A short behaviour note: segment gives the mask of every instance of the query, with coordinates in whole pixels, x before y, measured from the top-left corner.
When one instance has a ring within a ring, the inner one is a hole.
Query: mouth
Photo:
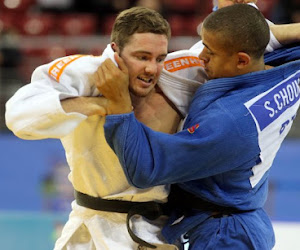
[[[154,79],[151,77],[152,78],[142,77],[137,77],[138,80],[142,81],[144,85],[149,86],[154,83]]]

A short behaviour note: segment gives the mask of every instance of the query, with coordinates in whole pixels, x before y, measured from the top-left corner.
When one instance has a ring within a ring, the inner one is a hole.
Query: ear
[[[111,45],[113,51],[118,53],[119,54],[120,54],[120,50],[118,46],[115,42],[112,42]]]
[[[241,70],[248,66],[249,66],[250,62],[251,62],[251,58],[247,53],[243,52],[239,52],[238,55],[238,59],[237,68]]]

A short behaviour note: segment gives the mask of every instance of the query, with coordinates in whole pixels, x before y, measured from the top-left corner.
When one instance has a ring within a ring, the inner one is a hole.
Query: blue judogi
[[[274,234],[271,223],[263,208],[267,196],[269,171],[280,145],[290,129],[300,104],[300,60],[291,61],[299,58],[299,47],[294,51],[282,50],[265,57],[268,63],[292,61],[285,64],[269,70],[256,72],[232,78],[224,78],[211,80],[199,87],[191,104],[188,117],[185,122],[183,131],[174,135],[170,135],[153,131],[136,120],[133,113],[121,115],[108,116],[106,120],[105,131],[107,141],[118,156],[128,179],[131,184],[140,188],[145,188],[157,185],[177,183],[181,188],[205,200],[223,206],[252,211],[216,218],[209,211],[191,210],[179,223],[175,213],[170,218],[169,223],[163,230],[163,234],[171,244],[187,231],[190,239],[190,249],[271,249],[274,245]]]

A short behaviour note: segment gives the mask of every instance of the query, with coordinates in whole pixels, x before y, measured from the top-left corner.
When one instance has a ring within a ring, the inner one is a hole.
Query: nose
[[[200,56],[198,56],[200,60],[201,60],[205,63],[208,63],[209,60],[208,57],[205,56],[205,53],[203,49],[202,52],[198,55]]]
[[[149,61],[146,66],[145,69],[146,73],[155,75],[158,71],[158,67],[159,67],[158,63],[155,61]]]

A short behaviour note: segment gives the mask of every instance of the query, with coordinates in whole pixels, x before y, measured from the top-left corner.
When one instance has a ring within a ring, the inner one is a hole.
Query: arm
[[[38,67],[33,74],[31,83],[24,86],[15,93],[9,100],[6,105],[6,124],[16,135],[24,139],[60,138],[71,132],[80,122],[87,118],[88,113],[80,112],[85,110],[71,110],[69,105],[78,102],[77,108],[84,102],[87,103],[88,98],[82,99],[68,99],[80,96],[96,96],[99,92],[96,87],[93,87],[89,79],[91,73],[97,70],[99,64],[99,59],[90,57],[81,57],[74,61],[64,68],[62,64],[66,58],[59,59],[49,64]],[[99,113],[103,112],[103,109],[98,111]],[[93,106],[94,110],[90,114],[95,111],[95,106]],[[95,102],[95,98],[90,100]],[[56,70],[60,68],[62,71]],[[83,67],[78,67],[83,64]]]
[[[63,109],[66,113],[78,113],[82,114],[86,116],[90,116],[97,115],[104,116],[106,115],[106,111],[107,99],[103,97],[78,97],[76,98],[70,98],[63,100],[61,100],[61,104]]]
[[[197,120],[202,125],[191,134],[188,130],[184,130],[174,135],[156,132],[148,128],[137,121],[132,113],[129,114],[106,116],[105,133],[107,142],[118,156],[129,182],[136,187],[143,188],[165,184],[179,183],[203,178],[221,173],[234,168],[245,162],[249,161],[251,157],[258,154],[258,148],[252,147],[236,134],[233,122],[228,122],[225,127],[225,115],[215,116],[215,120],[208,122],[204,120]],[[220,124],[220,120],[224,121]]]
[[[270,28],[277,40],[283,45],[299,42],[300,42],[300,23],[295,23],[291,24],[287,24],[275,25],[270,26]]]

